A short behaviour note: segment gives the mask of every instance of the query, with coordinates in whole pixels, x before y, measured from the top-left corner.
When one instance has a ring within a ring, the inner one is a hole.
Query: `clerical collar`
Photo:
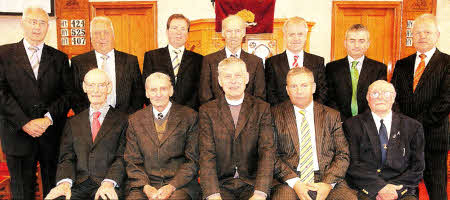
[[[245,96],[244,94],[244,97],[240,98],[242,99],[236,100],[230,100],[225,97],[226,100],[228,104],[233,106],[237,106],[242,104]]]

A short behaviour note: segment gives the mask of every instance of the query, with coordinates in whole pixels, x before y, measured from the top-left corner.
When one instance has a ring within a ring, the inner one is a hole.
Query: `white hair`
[[[172,86],[172,83],[170,78],[167,74],[160,72],[155,72],[151,74],[146,78],[145,84],[145,88],[148,88],[150,85],[150,83],[152,80],[161,79],[168,81],[171,86]]]
[[[49,16],[46,10],[45,12],[43,5],[41,4],[43,3],[39,3],[35,1],[31,1],[31,2],[25,4],[24,8],[23,9],[22,16],[22,20],[24,20],[27,16],[29,14],[30,10],[42,10],[45,14],[48,20]]]
[[[103,16],[98,16],[94,17],[90,23],[90,35],[92,39],[93,28],[93,24],[100,22],[104,22],[111,28],[113,36],[114,36],[114,30],[112,22],[109,17]]]

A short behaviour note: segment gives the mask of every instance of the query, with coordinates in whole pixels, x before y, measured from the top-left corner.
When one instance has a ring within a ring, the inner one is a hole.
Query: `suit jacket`
[[[267,59],[265,63],[265,78],[267,90],[267,100],[272,106],[290,99],[286,91],[286,78],[287,74],[290,69],[286,51],[283,52]],[[304,58],[303,65],[309,69],[313,72],[314,78],[316,85],[316,91],[314,94],[314,101],[321,103],[325,103],[327,96],[326,76],[325,75],[324,58],[316,55],[304,52]]]
[[[162,72],[170,76],[172,84],[174,88],[174,93],[171,99],[173,102],[193,108],[194,110],[198,110],[199,105],[198,90],[200,79],[200,73],[203,56],[194,52],[187,50],[184,51],[176,78],[176,81],[169,51],[167,45],[166,47],[146,52],[144,57],[143,74],[143,78],[144,84],[147,77],[154,72]]]
[[[326,65],[326,72],[328,91],[328,100],[327,105],[341,112],[341,120],[344,121],[348,118],[352,117],[351,107],[352,91],[352,82],[349,64],[348,57],[331,62]],[[387,66],[380,62],[365,57],[362,66],[357,86],[357,95],[358,113],[362,113],[369,108],[366,98],[367,91],[370,84],[377,80],[387,80]]]
[[[116,104],[115,108],[122,112],[130,114],[142,108],[145,101],[145,91],[138,63],[137,57],[120,51],[114,50],[115,59],[116,91]],[[75,87],[78,99],[76,103],[72,106],[76,114],[89,107],[89,100],[82,88],[85,74],[92,69],[98,68],[94,50],[89,52],[73,57],[71,61],[71,65],[74,71]]]
[[[317,157],[319,164],[319,172],[318,174],[320,182],[329,183],[339,183],[343,181],[349,162],[349,155],[348,144],[342,130],[340,117],[337,111],[316,102],[315,101],[313,106],[314,114],[314,123]],[[296,172],[299,162],[300,155],[299,136],[293,104],[289,100],[272,107],[272,113],[276,130],[277,151],[278,157],[275,166],[274,178],[280,182],[284,182],[289,179],[298,177]]]
[[[40,61],[37,81],[34,75],[22,40],[16,43],[0,46],[0,133],[3,150],[6,154],[19,156],[30,155],[33,150],[32,142],[37,141],[43,144],[56,147],[59,146],[59,140],[65,119],[73,98],[73,80],[71,68],[69,66],[67,55],[49,46],[44,45]],[[47,112],[52,116],[53,123],[40,138],[34,138],[22,131],[22,127],[31,120],[44,117]]]
[[[226,58],[226,53],[225,48],[221,50],[211,54],[205,56],[203,60],[202,65],[200,80],[199,96],[201,105],[211,100],[224,96],[223,91],[218,82],[218,65],[222,60]],[[251,95],[259,98],[265,101],[266,95],[264,75],[264,67],[262,61],[258,56],[252,55],[248,53],[241,49],[240,59],[246,63],[247,70],[249,74],[249,81],[246,88],[245,92]]]
[[[129,121],[129,128],[127,132],[127,144],[125,152],[126,169],[128,176],[128,183],[131,188],[141,188],[148,184],[152,186],[170,184],[177,189],[181,189],[190,195],[192,199],[199,199],[200,187],[197,180],[198,172],[198,134],[197,129],[198,113],[187,107],[173,103],[169,113],[165,135],[160,142],[155,128],[154,121],[153,109],[151,105],[141,110],[130,116]]]
[[[407,194],[414,195],[420,180],[422,179],[422,174],[425,165],[424,158],[424,135],[422,125],[413,119],[398,113],[393,112],[391,130],[388,144],[385,164],[381,166],[381,157],[380,142],[377,128],[370,110],[367,111],[345,121],[343,126],[346,134],[349,138],[350,152],[351,161],[347,173],[347,181],[351,187],[368,195],[369,197],[374,198],[381,189],[387,184],[403,185],[402,189],[398,191],[400,197]]]
[[[448,151],[449,137],[449,124],[450,102],[450,56],[437,50],[431,58],[424,71],[414,93],[413,90],[414,66],[416,54],[414,54],[398,61],[397,61],[391,82],[395,87],[397,92],[396,103],[400,112],[408,116],[417,120],[423,124],[426,142],[426,150]]]
[[[229,107],[224,97],[208,102],[200,107],[199,115],[200,137],[199,141],[200,157],[200,182],[204,196],[208,196],[215,193],[220,193],[219,186],[228,180],[232,180],[237,169],[240,179],[250,185],[253,185],[255,189],[269,194],[272,179],[275,156],[274,137],[272,120],[269,108],[269,104],[246,93],[242,104],[236,128]]]
[[[92,141],[91,126],[89,116],[89,108],[79,114],[68,120],[65,127],[60,149],[59,162],[57,172],[57,181],[61,180],[65,178],[70,178],[75,184],[79,184],[90,178],[100,186],[103,179],[109,179],[114,180],[120,187],[124,179],[125,167],[123,156],[125,145],[125,135],[128,125],[127,114],[121,112],[114,108],[110,107],[108,111],[97,135],[94,142]]]

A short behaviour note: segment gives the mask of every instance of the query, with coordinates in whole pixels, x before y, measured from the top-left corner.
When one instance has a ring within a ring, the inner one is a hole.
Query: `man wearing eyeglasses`
[[[54,185],[56,172],[59,141],[64,122],[71,103],[73,91],[73,81],[72,72],[69,66],[67,55],[45,44],[44,40],[47,33],[49,16],[46,11],[38,5],[32,5],[24,8],[21,24],[25,38],[17,43],[0,46],[0,134],[3,151],[6,155],[7,166],[11,177],[11,189],[12,199],[35,199],[36,167],[38,161],[41,169],[43,191],[43,195],[47,194]]]
[[[347,172],[347,180],[350,187],[354,189],[359,199],[366,200],[390,200],[394,199],[409,200],[417,200],[416,192],[419,183],[422,177],[425,165],[424,156],[424,148],[425,144],[423,128],[419,122],[411,118],[391,110],[396,94],[393,85],[383,80],[378,80],[370,85],[366,96],[370,109],[365,112],[358,115],[345,121],[343,127],[346,134],[349,139],[350,153],[351,162]]]
[[[125,177],[125,168],[123,158],[123,154],[125,146],[125,135],[128,124],[128,115],[119,111],[107,104],[107,98],[112,89],[111,81],[106,72],[100,69],[93,69],[88,72],[84,78],[83,85],[83,90],[89,98],[90,106],[79,114],[68,120],[64,129],[60,150],[59,161],[57,173],[57,186],[51,190],[45,199],[54,199],[64,195],[68,199],[81,199],[85,200],[102,199],[117,199],[120,195],[119,188],[124,185],[122,182]]]

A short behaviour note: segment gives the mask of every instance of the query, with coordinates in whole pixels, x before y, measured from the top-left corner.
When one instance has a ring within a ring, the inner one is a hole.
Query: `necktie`
[[[93,120],[91,125],[92,141],[94,142],[101,125],[100,126],[99,117],[101,113],[99,112],[94,112],[93,115]]]
[[[40,61],[37,53],[39,49],[36,47],[31,46],[28,48],[31,52],[32,50],[32,54],[29,59],[30,61],[31,66],[36,79],[37,79],[39,66]]]
[[[104,70],[105,70],[107,63],[107,59],[110,57],[106,55],[102,55],[101,57],[103,61],[102,62],[101,69]]]
[[[425,69],[425,61],[426,55],[424,54],[420,54],[419,56],[421,60],[415,72],[413,83],[413,92],[414,92],[419,81]]]
[[[172,60],[172,64],[174,72],[174,75],[177,76],[180,64],[181,64],[181,60],[180,56],[181,50],[176,49],[174,50],[173,51],[173,52],[175,55],[174,59]]]
[[[305,183],[313,183],[314,181],[313,155],[310,130],[309,127],[308,123],[306,119],[305,111],[300,110],[299,112],[303,117],[300,127],[301,132],[300,135],[301,140],[300,149],[300,176],[300,180]]]
[[[357,95],[357,86],[359,78],[359,74],[357,69],[356,67],[358,63],[358,61],[353,61],[352,63],[351,70],[352,88],[352,93],[351,108],[352,116],[354,116],[358,114]]]
[[[238,58],[237,54],[231,54],[230,57],[233,57]]]
[[[296,68],[294,67],[299,67],[298,60],[299,56],[297,55],[295,55],[294,58],[293,67]]]
[[[162,113],[158,113],[157,116],[158,119],[161,120],[162,120],[164,116],[163,115]]]
[[[388,143],[387,130],[385,125],[384,124],[382,118],[380,121],[381,126],[380,124],[379,136],[380,142],[380,146],[382,158],[382,163],[381,163],[383,166],[386,160],[387,145]]]

